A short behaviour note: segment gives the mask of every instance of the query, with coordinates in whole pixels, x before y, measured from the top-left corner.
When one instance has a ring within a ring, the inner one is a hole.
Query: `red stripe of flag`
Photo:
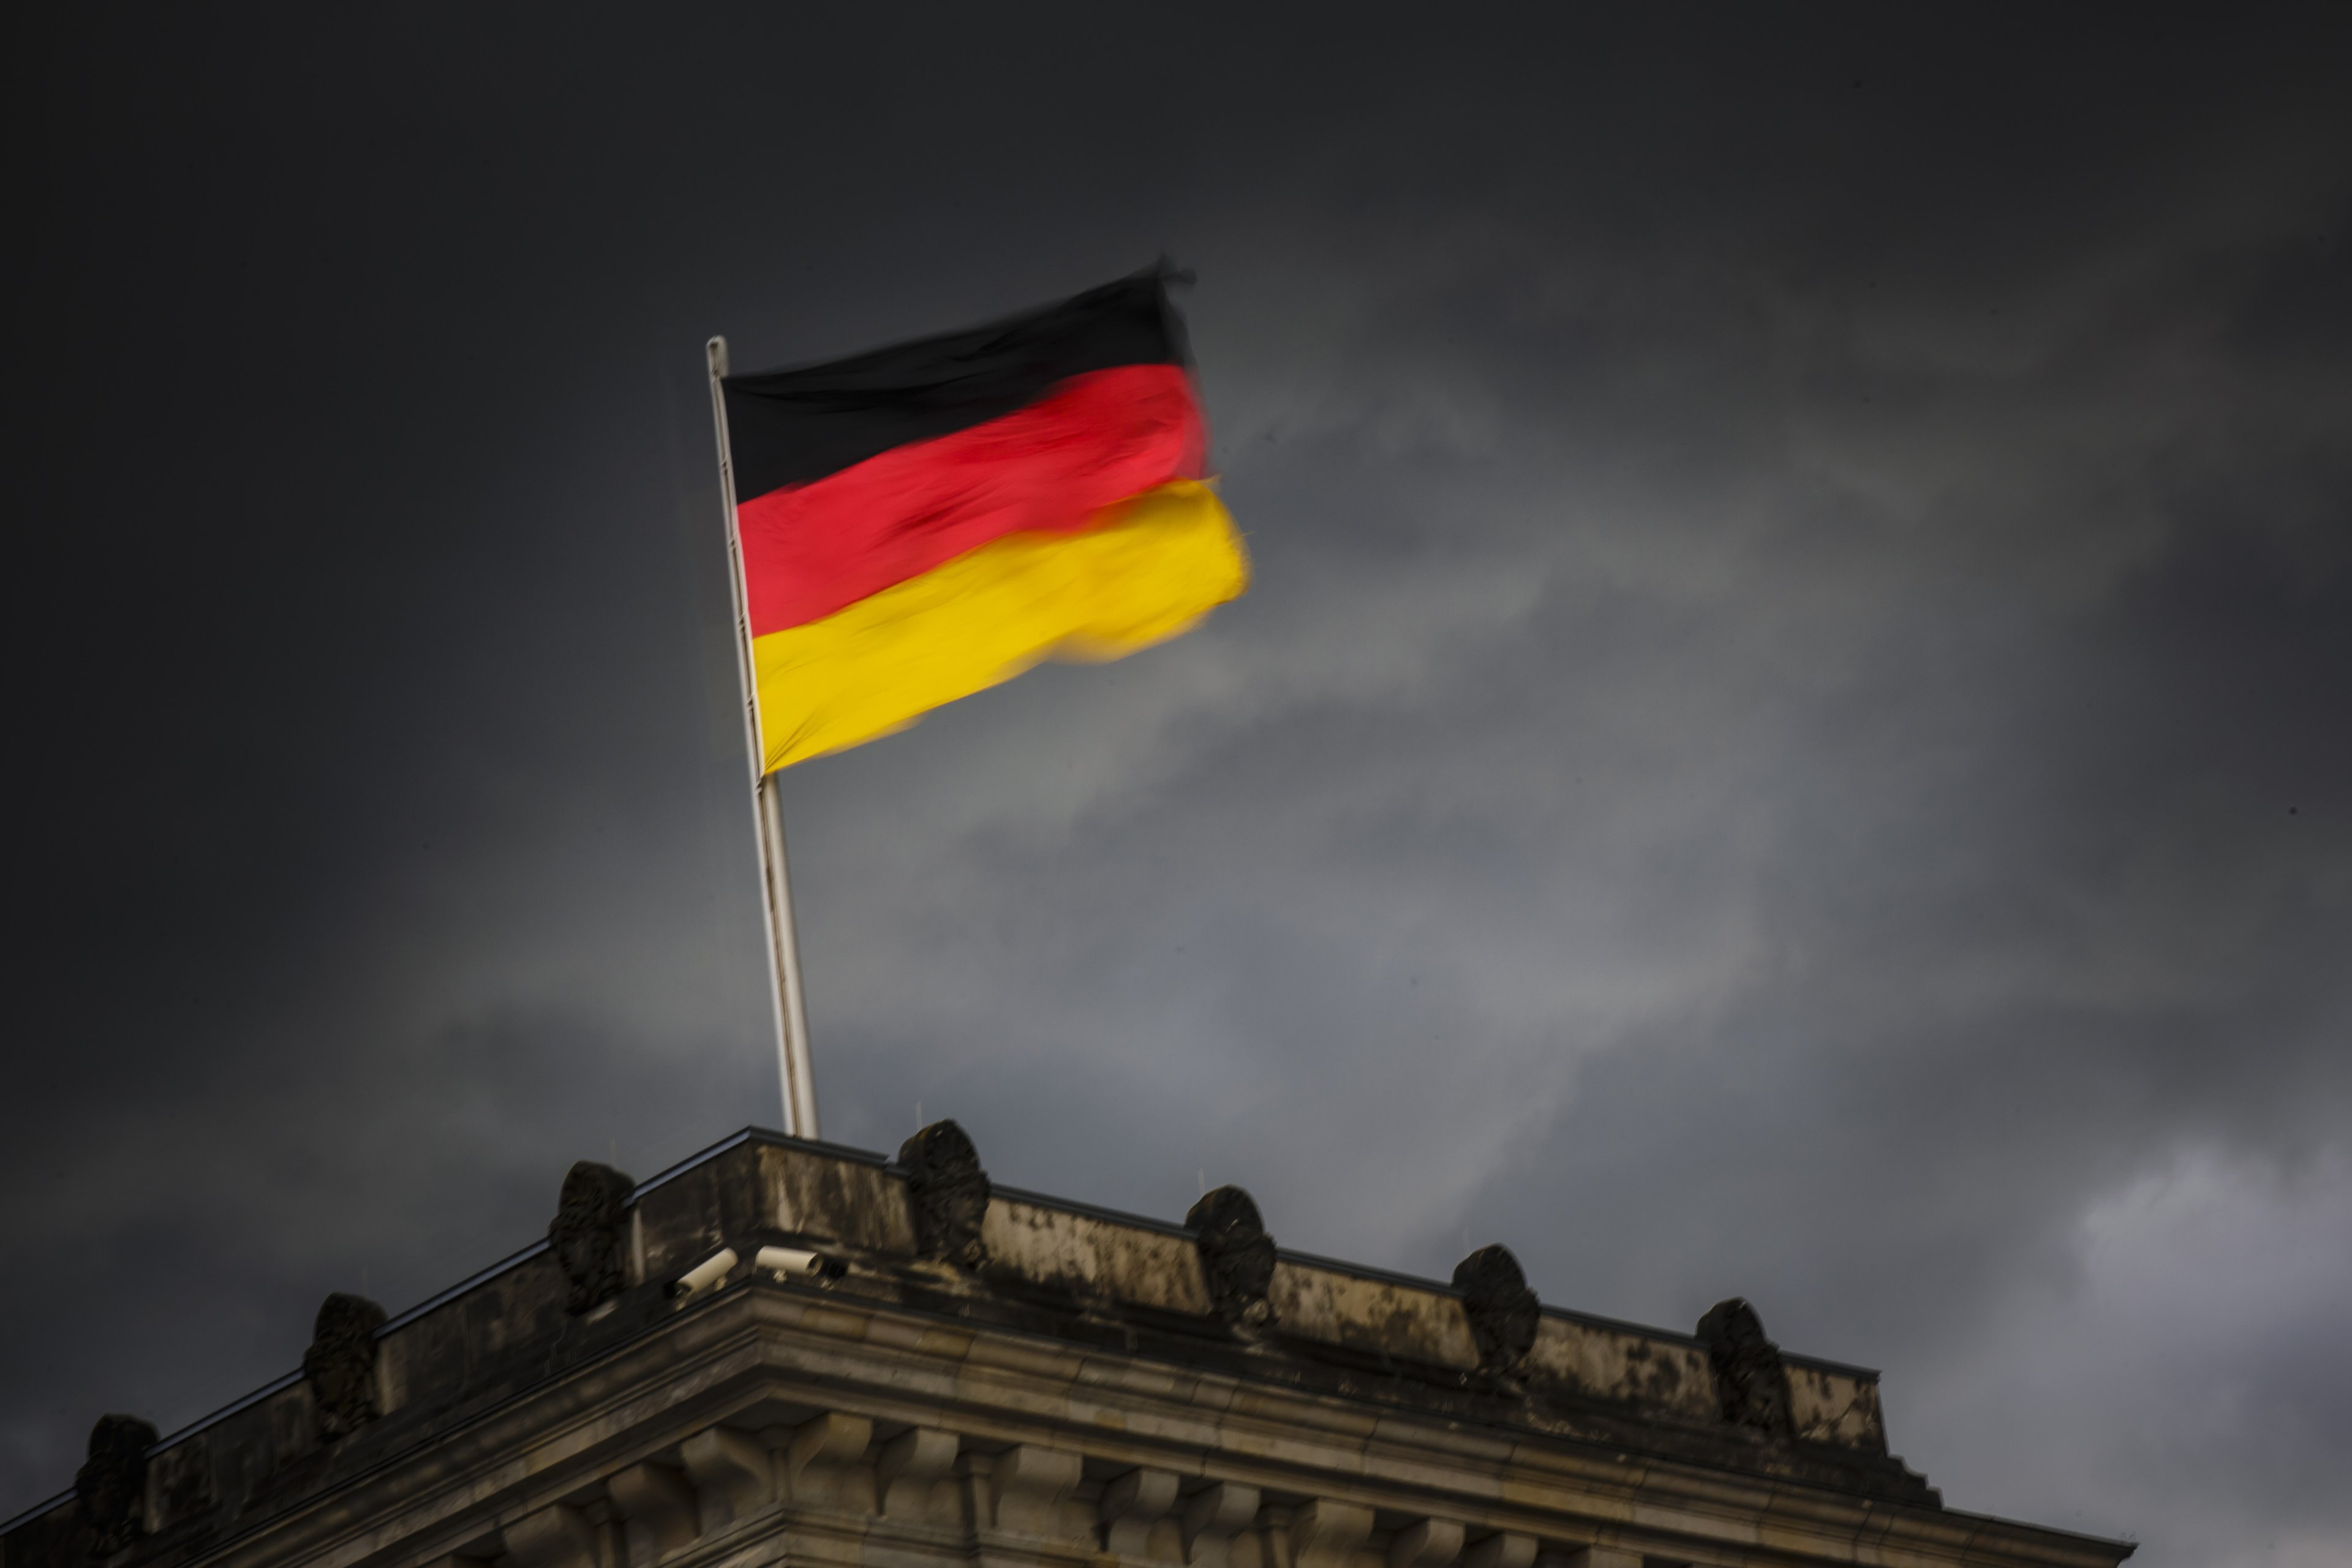
[[[1102,510],[1170,480],[1203,476],[1206,434],[1187,371],[1173,363],[1129,364],[1076,375],[1040,400],[1008,415],[941,437],[897,447],[804,485],[788,486],[740,502],[738,506],[751,631],[755,637],[814,621],[1010,533],[1082,531]]]

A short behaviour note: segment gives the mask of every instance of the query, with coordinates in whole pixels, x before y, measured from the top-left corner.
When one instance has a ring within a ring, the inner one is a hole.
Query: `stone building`
[[[1780,1351],[1742,1300],[1719,1304],[1688,1334],[1641,1328],[1540,1304],[1504,1247],[1473,1252],[1446,1286],[1278,1249],[1240,1189],[1210,1192],[1180,1226],[992,1186],[968,1138],[943,1121],[912,1138],[896,1159],[748,1131],[646,1184],[584,1163],[566,1178],[548,1240],[394,1319],[356,1296],[330,1297],[300,1370],[167,1440],[129,1416],[101,1419],[74,1489],[0,1529],[0,1568],[733,1568],[780,1562],[877,1568],[1585,1568],[1837,1563],[2112,1568],[2131,1546],[1958,1511],[1888,1452],[1873,1373]]]

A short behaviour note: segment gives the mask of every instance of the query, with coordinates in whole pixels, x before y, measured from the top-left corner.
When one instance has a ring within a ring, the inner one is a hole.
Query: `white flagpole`
[[[766,773],[756,699],[757,685],[727,416],[721,382],[729,373],[728,347],[724,337],[712,337],[706,346],[728,539],[746,735],[762,871],[763,903],[773,991],[786,1134],[811,1139],[820,1137],[814,1086],[777,778]]]

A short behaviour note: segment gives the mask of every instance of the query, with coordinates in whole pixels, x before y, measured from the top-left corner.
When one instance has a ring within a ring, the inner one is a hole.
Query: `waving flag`
[[[1045,658],[1113,659],[1181,633],[1247,586],[1247,557],[1229,515],[1207,482],[1206,435],[1165,272],[1154,269],[1011,320],[808,368],[725,377],[722,384],[765,771],[857,744],[909,724],[925,710],[1002,682]]]

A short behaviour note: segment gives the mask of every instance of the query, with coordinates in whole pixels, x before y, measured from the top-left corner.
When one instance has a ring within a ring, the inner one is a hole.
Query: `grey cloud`
[[[1471,1244],[1507,1240],[1549,1300],[1673,1324],[1739,1290],[1787,1344],[1885,1366],[1895,1439],[1955,1502],[2147,1538],[2147,1563],[2322,1561],[2352,1536],[2327,1479],[2352,1461],[2329,1316],[2341,1297],[2352,900],[2352,489],[2342,37],[2258,18],[2230,28],[1660,11],[1534,35],[1189,15],[1135,36],[950,21],[930,43],[743,20],[512,37],[279,39],[352,66],[246,79],[219,39],[113,59],[68,26],[38,56],[64,89],[35,100],[57,320],[18,321],[36,423],[16,426],[27,566],[48,588],[10,624],[41,765],[26,770],[15,927],[24,1031],[0,1119],[12,1247],[86,1260],[83,1298],[0,1297],[0,1485],[26,1501],[61,1483],[100,1409],[182,1421],[291,1365],[318,1295],[362,1282],[396,1309],[538,1234],[566,1162],[610,1152],[639,1173],[774,1110],[696,347],[723,328],[744,363],[829,353],[1051,295],[1167,247],[1202,271],[1191,309],[1227,488],[1258,562],[1256,588],[1190,637],[1116,667],[1046,669],[786,781],[829,1134],[891,1149],[923,1109],[963,1120],[998,1178],[1176,1217],[1206,1180],[1247,1183],[1285,1242],[1440,1274]],[[1072,131],[1188,71],[1199,94],[1113,138]],[[163,397],[176,422],[86,484],[137,393]],[[1079,68],[1109,54],[1149,63],[1108,87]],[[124,232],[183,236],[165,268]],[[146,640],[91,636],[99,604]]]

